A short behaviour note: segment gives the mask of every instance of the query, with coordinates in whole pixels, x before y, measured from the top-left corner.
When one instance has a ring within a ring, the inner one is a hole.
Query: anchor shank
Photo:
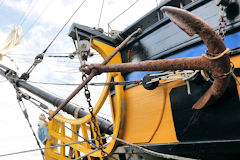
[[[207,68],[206,60],[205,62],[202,58],[203,57],[195,57],[191,58],[187,58],[169,59],[158,60],[139,62],[132,63],[128,63],[109,65],[93,64],[89,66],[87,67],[89,68],[82,68],[81,71],[88,73],[92,70],[97,70],[98,74],[100,74],[104,72],[124,72],[143,71],[155,71],[180,70],[206,70]]]

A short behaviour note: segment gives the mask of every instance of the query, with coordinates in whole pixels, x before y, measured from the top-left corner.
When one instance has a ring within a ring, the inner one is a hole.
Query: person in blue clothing
[[[48,126],[47,128],[48,122],[47,123],[46,118],[44,114],[42,113],[39,117],[39,121],[40,119],[38,126],[39,126],[38,131],[38,136],[41,142],[45,145],[47,140],[50,140],[51,138],[49,135],[48,130]]]

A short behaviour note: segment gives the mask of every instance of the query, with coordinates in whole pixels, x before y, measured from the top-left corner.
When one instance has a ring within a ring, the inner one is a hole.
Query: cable
[[[25,33],[23,36],[26,36],[32,28],[40,18],[48,8],[50,5],[54,0],[50,0],[50,1],[40,14],[35,20]]]
[[[107,24],[109,25],[123,14],[136,4],[139,0],[136,0],[135,2],[126,9],[112,20]]]
[[[28,114],[25,106],[20,95],[19,94],[19,90],[16,88],[15,87],[17,94],[17,100],[20,108],[24,116],[28,123],[34,137],[36,141],[39,148],[40,149],[41,147],[36,135],[32,127],[32,123],[31,125]],[[41,151],[41,153],[43,160],[44,160],[44,154],[43,150],[39,150]]]
[[[23,73],[20,78],[21,79],[27,80],[29,77],[29,75],[36,66],[37,64],[41,63],[45,54],[51,45],[55,40],[61,32],[72,18],[77,12],[85,2],[87,0],[83,0],[83,1],[71,16],[68,20],[63,26],[53,39],[46,48],[43,52],[35,57],[35,60],[31,67],[26,71],[28,72]],[[49,6],[50,3],[54,1],[49,1],[51,2],[47,5]]]
[[[52,92],[49,90],[41,86],[41,88],[42,88],[52,94],[59,98],[64,99],[64,98],[58,95],[53,92]],[[73,102],[69,102],[72,104],[79,107],[83,108],[88,109],[87,107],[83,107],[83,105],[80,106],[79,104]],[[112,116],[101,112],[99,110],[99,114],[101,114],[112,118]],[[41,102],[37,100],[32,97],[31,98],[40,103],[41,103]],[[13,78],[9,77],[7,78],[15,80]],[[54,89],[62,90],[63,89],[55,88]],[[27,81],[31,83],[33,82],[29,81]],[[3,81],[6,82],[8,80]],[[24,95],[28,95],[26,94],[24,93]],[[1,79],[3,80],[3,78]],[[20,79],[19,81],[21,81]],[[70,92],[69,90],[68,92]]]
[[[105,83],[107,82],[103,83],[90,83],[87,85],[98,86],[113,85],[125,85],[136,84],[140,84],[141,82],[141,80],[138,80],[134,81],[127,81],[117,82],[113,82]],[[40,84],[53,85],[61,85],[59,86],[64,85],[73,85],[71,86],[80,85],[77,83],[70,83],[72,84],[68,83],[59,83],[43,82],[29,81],[27,82]]]
[[[56,56],[50,56],[50,55],[47,57],[56,58],[70,58],[69,55],[63,56],[58,56],[60,55]]]
[[[131,143],[128,142],[123,140],[123,139],[118,138],[111,135],[109,136],[116,140],[125,144],[129,145],[130,147],[134,147],[144,152],[153,156],[162,158],[167,159],[183,160],[195,160],[197,159],[188,158],[175,155],[166,154],[153,151],[140,146],[135,144]]]
[[[67,146],[71,145],[86,142],[84,141],[79,141],[77,142],[67,143],[63,144],[59,144],[52,146],[41,148],[34,149],[28,150],[17,152],[16,152],[5,154],[0,155],[0,157],[3,157],[13,155],[24,153],[32,152],[40,150],[44,150],[54,148],[63,146]]]
[[[90,144],[88,141],[90,141],[80,135],[76,132],[74,131],[63,123],[58,120],[54,118],[53,119],[55,120],[60,124],[64,126],[64,127],[68,129],[79,137],[83,139]],[[45,114],[50,115],[48,112],[43,109],[39,107],[37,107],[45,113]],[[23,98],[25,98],[27,100],[24,96]],[[37,106],[36,103],[35,105]],[[31,100],[30,102],[32,102]],[[26,95],[26,94],[25,93],[25,95]]]
[[[48,49],[58,36],[68,23],[77,12],[85,2],[87,0],[83,0],[83,1],[71,16],[68,20],[63,26],[53,39],[49,44],[45,50],[42,52],[45,53]]]
[[[78,84],[71,84],[61,83],[57,83],[43,82],[39,82],[29,81],[27,82],[39,84],[53,85],[61,85],[59,86],[64,85],[73,85],[71,86],[80,85]]]
[[[82,108],[87,109],[89,108],[82,106],[86,104],[80,104],[80,105],[76,103],[72,102],[69,103],[72,104],[76,106]],[[64,99],[64,97],[62,97],[50,91],[45,88],[41,87],[42,88],[52,94],[59,98]],[[112,118],[112,116],[101,112],[99,111],[98,113]],[[39,102],[39,101],[38,100],[38,102]]]
[[[104,4],[104,0],[102,0],[102,5],[99,17],[97,28],[99,28],[100,23],[103,9]]]
[[[58,120],[54,118],[53,117],[54,120],[58,122],[58,123],[62,125],[66,128],[70,130],[72,133],[76,134],[76,135],[84,140],[83,142],[86,142],[90,144],[91,145],[92,145],[97,149],[102,149],[96,145],[95,143],[91,142],[93,140],[89,140],[80,135],[76,132],[74,131],[63,123]],[[110,154],[103,150],[102,150],[103,152],[112,158],[118,160],[116,158],[111,156]],[[37,107],[45,113],[49,115],[51,114],[47,112],[46,111],[39,107]],[[104,139],[108,137],[101,137],[99,138],[101,139],[105,138]],[[1,154],[0,156],[1,158]]]
[[[39,0],[36,0],[31,3],[30,4],[26,10],[25,11],[23,15],[18,24],[19,26],[19,24],[22,25],[25,21],[30,13],[36,5],[38,1]],[[30,9],[31,4],[33,4],[31,8]]]
[[[28,11],[30,8],[32,4],[33,3],[29,3],[29,4],[25,11],[24,12],[24,13],[20,19],[18,23],[18,25],[19,25],[21,21],[22,21],[25,16],[25,15]]]
[[[32,97],[27,94],[22,92],[23,91],[19,91],[21,92],[21,96],[25,99],[32,103],[42,111],[47,114],[50,115],[50,114],[43,109],[43,107],[48,108],[48,107],[38,100]],[[41,105],[39,105],[34,102],[30,100],[32,99],[40,104]],[[84,107],[77,105],[78,107],[83,108],[84,108]],[[57,121],[59,120],[53,119]],[[105,114],[105,115],[110,116],[106,114]],[[72,131],[71,128],[70,130]],[[101,113],[103,114],[105,113]]]
[[[101,83],[90,83],[86,85],[99,86],[112,85],[110,86],[115,85],[125,85],[136,84],[140,84],[143,82],[140,80],[137,80],[133,81],[129,81],[115,82]]]
[[[41,53],[31,52],[26,52],[28,53],[24,52],[13,52],[15,53],[11,53],[8,55],[21,56],[36,56],[34,55],[28,55],[31,54],[39,54]],[[48,52],[48,55],[56,55],[67,54],[67,55],[72,53],[73,52],[66,53],[68,52],[64,53],[58,52],[53,53],[49,52],[51,53]]]
[[[69,68],[70,70],[70,68],[73,69],[75,69],[79,67],[77,66],[63,65],[61,63],[61,67]],[[26,65],[26,61],[23,61],[19,60],[21,61],[17,61],[15,62],[20,63]],[[49,63],[45,65],[49,65],[52,66],[52,65],[56,66],[56,64],[52,64]],[[27,63],[32,63],[28,61]]]
[[[72,130],[72,129],[65,125],[61,122],[59,120],[52,118],[55,120],[66,128],[68,129],[78,136],[85,140],[85,142],[87,142],[96,148],[103,150],[102,149],[103,148],[99,148],[96,144],[93,143],[89,140],[80,135],[76,132]],[[103,151],[104,153],[111,157],[115,159],[114,157],[113,157],[108,153],[104,151]],[[17,93],[21,93],[23,92],[19,92],[21,91],[15,86],[16,91],[20,91]],[[49,113],[45,111],[42,109],[42,111],[43,111],[48,114],[49,114]],[[2,156],[6,156],[7,155],[2,155]],[[10,154],[6,154],[8,155]]]

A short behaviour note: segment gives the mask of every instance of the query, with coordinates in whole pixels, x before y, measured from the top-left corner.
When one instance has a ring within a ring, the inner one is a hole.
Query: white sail
[[[0,60],[2,60],[2,57],[5,56],[13,50],[13,48],[19,44],[20,44],[21,41],[23,37],[22,27],[20,26],[14,26],[13,30],[11,32],[8,36],[4,43],[0,48]]]

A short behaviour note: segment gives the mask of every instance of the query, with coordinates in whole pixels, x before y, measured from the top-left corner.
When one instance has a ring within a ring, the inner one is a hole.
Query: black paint
[[[182,142],[185,141],[194,141],[217,140],[225,140],[240,139],[240,104],[235,80],[232,77],[230,85],[222,97],[216,102],[212,105],[204,108],[200,110],[192,110],[192,107],[197,100],[204,94],[211,85],[210,82],[195,83],[194,81],[190,82],[191,91],[191,95],[187,95],[187,89],[186,85],[182,86],[172,89],[170,95],[173,118],[177,137],[177,139]]]

